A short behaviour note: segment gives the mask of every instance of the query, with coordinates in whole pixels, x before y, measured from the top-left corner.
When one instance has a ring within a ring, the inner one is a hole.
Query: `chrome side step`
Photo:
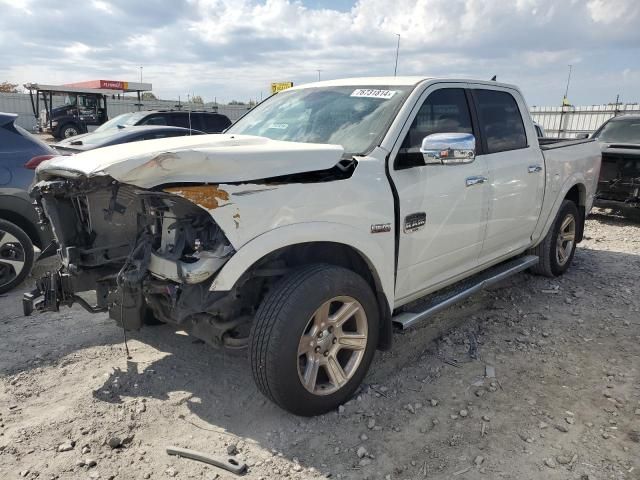
[[[393,316],[392,321],[403,330],[407,329],[445,309],[471,296],[485,288],[537,264],[540,259],[536,256],[531,255],[518,258],[502,263],[448,288],[441,292],[437,292],[413,303],[418,305],[412,308],[410,303],[408,307],[413,311],[403,311]]]

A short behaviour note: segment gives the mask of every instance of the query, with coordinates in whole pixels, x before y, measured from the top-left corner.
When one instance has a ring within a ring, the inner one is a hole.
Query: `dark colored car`
[[[16,124],[17,114],[0,113],[0,293],[4,293],[20,283],[30,273],[34,260],[34,244],[42,250],[52,242],[49,230],[42,230],[38,224],[39,219],[27,190],[35,177],[32,168],[41,161],[56,155],[55,151],[43,142]]]
[[[71,154],[103,147],[139,141],[165,138],[192,135],[202,135],[203,132],[196,130],[189,130],[188,128],[164,126],[154,126],[133,126],[121,129],[109,129],[81,135],[63,140],[53,145],[56,151],[62,154]]]
[[[622,115],[611,119],[606,122],[591,136],[602,144],[602,161],[596,197],[594,202],[596,206],[617,210],[630,217],[640,218],[640,115]]]
[[[201,111],[163,110],[156,110],[154,111],[143,111],[127,113],[119,115],[109,120],[96,129],[96,132],[119,128],[123,128],[136,125],[175,126],[185,128],[189,128],[207,133],[220,133],[230,126],[231,122],[227,116],[213,112]]]

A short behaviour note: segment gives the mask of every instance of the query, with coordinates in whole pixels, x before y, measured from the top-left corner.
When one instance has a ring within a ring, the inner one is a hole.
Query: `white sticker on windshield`
[[[351,97],[358,97],[373,98],[388,99],[395,95],[396,91],[391,90],[371,89],[357,89],[352,92]]]
[[[268,127],[268,129],[277,129],[284,130],[288,128],[288,124],[284,123],[276,123],[274,124],[270,124]]]

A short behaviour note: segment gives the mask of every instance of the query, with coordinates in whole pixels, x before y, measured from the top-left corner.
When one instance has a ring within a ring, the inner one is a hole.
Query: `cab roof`
[[[482,84],[487,86],[491,86],[518,89],[513,85],[486,80],[479,80],[467,78],[444,78],[421,76],[383,76],[381,77],[358,77],[321,81],[304,84],[292,87],[288,90],[323,87],[346,86],[414,86],[424,82],[432,81]]]

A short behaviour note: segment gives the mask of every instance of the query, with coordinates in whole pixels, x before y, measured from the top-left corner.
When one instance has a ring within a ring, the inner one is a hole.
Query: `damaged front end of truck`
[[[238,138],[220,135],[204,146],[195,145],[202,139],[185,139],[186,145],[168,153],[160,140],[157,150],[138,154],[112,146],[101,152],[81,154],[75,158],[59,157],[41,165],[31,193],[44,223],[49,223],[57,241],[61,267],[37,280],[35,289],[23,296],[24,313],[28,315],[35,311],[58,311],[60,307],[78,304],[90,312],[105,312],[126,330],[137,330],[145,323],[158,321],[171,324],[215,346],[242,347],[247,344],[251,319],[257,307],[266,279],[258,273],[246,276],[231,291],[210,291],[215,274],[237,252],[213,213],[225,207],[224,228],[232,232],[238,244],[240,210],[215,178],[224,178],[231,183],[224,188],[234,188],[238,199],[247,201],[252,193],[271,191],[274,187],[253,184],[250,189],[240,179],[249,175],[245,169],[238,169],[238,155],[245,156],[252,147],[259,162],[251,171],[257,177],[269,172],[284,173],[292,169],[285,161],[273,167],[265,157],[283,159],[300,156],[291,145],[278,149],[280,143],[254,137]],[[316,158],[323,159],[300,168],[310,169],[335,164],[340,160],[341,148],[333,146],[316,147]],[[314,146],[302,145],[303,149],[314,159]]]
[[[56,311],[62,306],[77,303],[91,312],[108,311],[109,316],[128,329],[139,329],[146,318],[179,324],[188,330],[199,329],[198,314],[206,315],[207,331],[204,335],[210,343],[231,345],[241,334],[234,331],[234,323],[230,317],[239,317],[241,313],[232,309],[227,295],[209,291],[206,281],[234,254],[234,248],[206,210],[170,191],[151,191],[120,183],[108,176],[91,179],[57,179],[38,182],[34,192],[40,209],[51,224],[59,245],[60,269],[49,273],[37,281],[37,288],[23,297],[25,315],[33,310]],[[79,293],[95,291],[95,301],[91,302]]]

